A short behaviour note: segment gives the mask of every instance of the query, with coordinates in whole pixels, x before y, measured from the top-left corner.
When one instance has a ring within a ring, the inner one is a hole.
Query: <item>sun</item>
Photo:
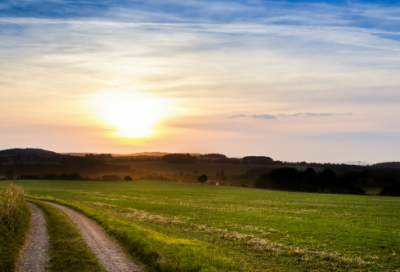
[[[147,138],[157,133],[156,128],[155,128],[160,121],[168,115],[168,105],[164,100],[140,93],[118,92],[106,92],[98,95],[95,102],[99,111],[99,116],[102,121],[116,130],[115,135],[119,137],[128,138]]]

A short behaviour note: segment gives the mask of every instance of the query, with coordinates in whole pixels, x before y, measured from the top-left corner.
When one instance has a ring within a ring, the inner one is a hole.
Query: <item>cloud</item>
[[[272,115],[266,114],[258,115],[254,114],[256,115],[251,115],[252,118],[259,119],[277,119],[277,117]]]
[[[242,114],[230,116],[229,118],[242,118],[247,117],[257,119],[265,119],[272,120],[280,118],[284,118],[305,117],[327,117],[331,116],[350,115],[354,115],[351,113],[343,113],[345,114],[337,113],[296,113],[294,114],[279,114],[275,115],[265,114],[260,114],[246,115]]]
[[[280,114],[276,116],[284,118],[293,117],[327,117],[331,116],[346,115],[354,115],[351,113],[297,113],[293,114]]]
[[[246,117],[246,115],[241,114],[239,115],[235,115],[228,117],[231,118],[239,118]]]
[[[353,1],[344,5],[311,1],[294,3],[290,1],[180,1],[176,0],[100,1],[106,5],[95,6],[81,2],[56,0],[16,1],[5,0],[0,6],[0,98],[4,105],[0,108],[1,121],[24,127],[32,121],[54,123],[69,127],[71,122],[93,123],[91,110],[86,110],[86,101],[102,90],[113,92],[121,88],[129,92],[141,92],[177,100],[175,125],[165,124],[167,130],[181,133],[177,146],[200,141],[199,133],[210,130],[205,146],[224,144],[227,150],[242,148],[248,153],[248,146],[231,145],[233,138],[259,137],[259,143],[252,142],[255,152],[273,142],[271,147],[286,146],[285,135],[310,134],[320,131],[340,132],[347,128],[359,128],[371,132],[400,127],[400,113],[399,78],[400,68],[399,9],[387,8],[375,4],[355,5]],[[320,142],[331,140],[338,144],[357,137],[347,133],[323,138]],[[307,138],[295,143],[308,150],[315,140]],[[32,134],[54,136],[50,125],[39,132],[32,130]],[[357,153],[348,145],[342,147],[342,152]],[[346,118],[347,112],[356,112],[357,116]],[[395,157],[399,154],[390,148],[387,152]],[[368,133],[368,139],[380,136]],[[272,135],[276,141],[264,141]],[[198,116],[199,121],[193,122],[192,116]],[[221,142],[216,141],[216,135],[221,135]],[[64,142],[71,143],[66,136]],[[233,120],[227,122],[227,116]],[[288,122],[301,120],[305,122]]]

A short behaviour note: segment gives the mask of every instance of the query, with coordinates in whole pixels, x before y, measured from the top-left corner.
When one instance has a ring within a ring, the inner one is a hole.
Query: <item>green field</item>
[[[71,206],[96,220],[111,234],[115,236],[135,258],[148,265],[148,270],[171,271],[353,271],[400,271],[400,198],[364,196],[296,193],[221,186],[207,186],[170,182],[143,181],[123,182],[22,181],[18,181],[28,195],[51,197],[55,200]]]

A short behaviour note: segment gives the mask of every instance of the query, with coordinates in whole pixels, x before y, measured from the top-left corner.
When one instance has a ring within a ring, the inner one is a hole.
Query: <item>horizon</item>
[[[338,163],[360,161],[371,163],[399,161],[400,145],[400,4],[392,1],[193,1],[103,1],[19,1],[4,0],[0,5],[0,84],[1,92],[0,149],[35,146],[60,153],[102,153],[125,154],[148,152],[189,153],[221,153],[229,157],[268,156],[276,160]]]
[[[144,156],[136,154],[144,154],[148,153],[153,154],[153,153],[168,154],[189,154],[193,156],[201,156],[209,154],[216,154],[225,155],[227,154],[213,153],[203,153],[195,152],[179,153],[175,152],[153,151],[148,151],[132,153],[109,153],[87,152],[59,152],[52,150],[48,150],[41,148],[12,148],[8,149],[4,149],[0,151],[5,151],[18,149],[25,150],[23,149],[37,150],[41,150],[46,151],[53,152],[60,155],[66,155],[79,156],[83,155],[92,154],[98,155],[102,154],[109,155],[107,154],[113,155],[117,157],[122,157],[126,156],[126,157],[138,155],[136,156]],[[304,161],[307,163],[311,164],[315,163],[320,164],[345,164],[350,165],[369,166],[380,163],[387,163],[387,161],[383,162],[379,162],[373,163],[362,161],[353,161],[331,162],[318,162]],[[253,155],[249,154],[241,157],[235,157],[227,156],[227,158],[237,159],[241,159],[248,156],[255,156]],[[299,161],[292,161],[284,160],[281,162],[288,163],[299,163]],[[274,161],[279,161],[272,158],[270,158]],[[159,156],[157,155],[148,155],[151,156]],[[269,157],[267,156],[259,156],[262,157]]]

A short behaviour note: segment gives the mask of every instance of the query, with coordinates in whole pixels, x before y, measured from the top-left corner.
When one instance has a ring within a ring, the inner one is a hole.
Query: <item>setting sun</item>
[[[122,92],[118,93],[112,92],[107,93],[102,93],[96,97],[96,104],[99,110],[99,116],[102,121],[116,130],[115,135],[119,137],[128,138],[142,138],[149,137],[157,133],[155,128],[161,119],[165,118],[168,113],[167,103],[161,99],[149,96],[139,93],[130,93]]]

